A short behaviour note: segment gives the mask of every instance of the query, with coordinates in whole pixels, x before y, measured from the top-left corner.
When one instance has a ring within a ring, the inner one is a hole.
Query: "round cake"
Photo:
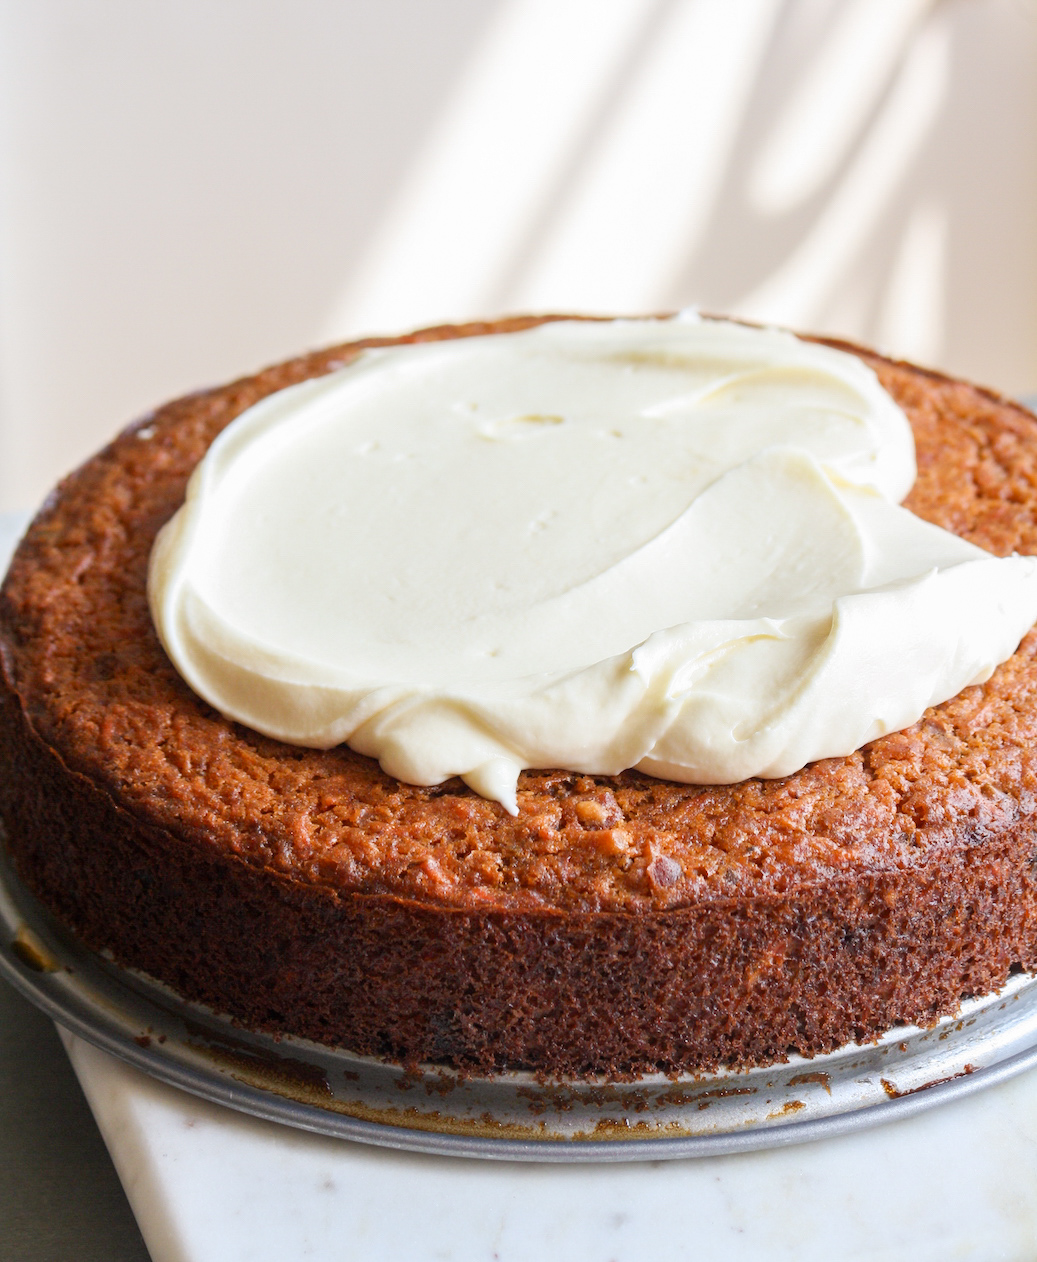
[[[1037,638],[1032,631],[989,680],[927,710],[915,725],[783,777],[720,785],[680,784],[632,770],[615,776],[528,769],[519,778],[516,814],[453,778],[427,788],[400,782],[345,745],[322,751],[282,743],[223,717],[188,687],[165,654],[149,614],[146,573],[155,536],[182,504],[188,477],[223,428],[270,393],[342,367],[368,347],[515,332],[541,322],[531,319],[436,329],[322,351],[170,404],[133,426],[58,487],[27,531],[0,594],[0,806],[9,850],[22,880],[76,937],[254,1029],[295,1035],[408,1064],[439,1061],[478,1074],[519,1067],[556,1075],[629,1075],[757,1064],[873,1039],[897,1023],[927,1024],[1037,963]],[[919,476],[905,504],[917,515],[999,556],[1037,553],[1037,419],[1020,406],[980,388],[835,342],[864,360],[906,414],[915,436]]]

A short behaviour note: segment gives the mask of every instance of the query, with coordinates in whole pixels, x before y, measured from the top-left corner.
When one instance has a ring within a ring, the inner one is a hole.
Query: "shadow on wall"
[[[1035,224],[1037,7],[1019,2],[979,4],[909,0],[679,0],[615,6],[624,21],[597,22],[568,102],[543,61],[535,88],[545,141],[538,141],[515,77],[518,49],[572,43],[557,60],[569,65],[586,39],[586,23],[563,24],[533,0],[504,6],[469,71],[327,326],[329,336],[495,310],[564,309],[637,312],[690,305],[859,338],[912,358],[1021,388],[1037,379],[1037,232]],[[490,130],[501,138],[491,181],[484,160]]]
[[[7,182],[0,221],[2,251],[0,508],[26,505],[130,415],[157,400],[324,340],[526,308],[642,312],[692,305],[846,335],[1019,392],[1037,382],[1037,8],[1035,0],[544,0],[359,0],[348,6],[256,0],[243,24],[238,3],[212,7],[201,0],[153,10],[114,0],[90,8],[60,0],[55,5],[7,10],[4,108]]]

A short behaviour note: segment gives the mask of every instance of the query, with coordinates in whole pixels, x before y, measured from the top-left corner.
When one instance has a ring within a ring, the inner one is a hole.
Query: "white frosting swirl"
[[[846,754],[991,674],[1037,618],[1037,559],[995,557],[898,507],[915,478],[913,438],[904,415],[858,358],[781,333],[686,315],[667,320],[550,323],[526,332],[369,350],[347,368],[277,393],[245,412],[221,434],[191,479],[185,504],[158,537],[148,580],[153,617],[167,651],[186,682],[222,713],[283,741],[322,749],[346,742],[404,782],[433,785],[455,774],[514,813],[519,770],[547,766],[610,775],[629,767],[692,784],[791,774],[813,759]]]

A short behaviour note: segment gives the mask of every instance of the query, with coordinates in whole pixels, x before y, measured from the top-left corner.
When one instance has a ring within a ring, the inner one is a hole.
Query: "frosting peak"
[[[686,315],[668,320],[550,323],[524,332],[369,350],[344,369],[272,395],[237,418],[216,441],[191,479],[185,504],[158,536],[148,582],[153,615],[164,645],[186,681],[220,711],[266,734],[322,749],[345,741],[403,781],[431,785],[455,774],[514,813],[519,770],[544,766],[611,775],[629,767],[695,784],[787,775],[814,759],[843,754],[916,720],[924,709],[989,676],[1037,617],[1037,559],[995,557],[899,507],[915,478],[913,438],[906,419],[860,359],[780,332]]]

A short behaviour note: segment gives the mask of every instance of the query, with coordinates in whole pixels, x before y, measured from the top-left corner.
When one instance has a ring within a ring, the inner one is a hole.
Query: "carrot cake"
[[[294,1034],[403,1063],[444,1062],[475,1073],[522,1067],[562,1075],[675,1072],[821,1053],[904,1022],[928,1023],[1037,963],[1037,636],[1029,630],[1037,537],[1037,418],[988,390],[840,343],[799,343],[850,362],[850,388],[867,395],[872,377],[910,424],[918,475],[838,438],[817,417],[845,418],[841,399],[810,403],[793,444],[766,372],[751,383],[778,429],[701,476],[700,530],[724,530],[720,554],[755,506],[754,565],[728,611],[671,601],[653,542],[694,515],[650,483],[648,518],[617,508],[593,526],[610,571],[558,546],[572,572],[537,596],[556,619],[524,617],[521,637],[508,639],[518,596],[495,579],[501,605],[440,626],[436,576],[418,611],[398,615],[388,583],[367,594],[368,571],[349,571],[349,599],[386,605],[369,629],[345,626],[327,549],[300,556],[297,535],[286,535],[280,588],[246,553],[276,554],[262,508],[274,491],[238,493],[245,465],[279,491],[295,449],[279,447],[282,400],[305,401],[312,430],[333,378],[376,404],[382,384],[355,386],[369,365],[424,364],[424,348],[506,342],[546,327],[570,357],[588,325],[526,319],[435,329],[321,351],[159,408],[61,483],[30,526],[0,592],[0,814],[18,874],[60,921],[86,943],[255,1029]],[[824,566],[862,566],[850,526],[909,531],[869,580],[836,599],[814,579],[822,564],[808,548],[796,607],[748,599],[781,564],[765,551],[796,503],[801,539],[826,548]],[[528,488],[565,464],[566,408],[483,409],[465,396],[454,410],[475,437],[515,449]],[[385,521],[424,494],[420,480],[378,481],[377,502],[346,523],[357,550],[370,549],[386,486],[403,488]],[[880,620],[901,658],[888,667],[896,688],[858,685]],[[660,433],[705,396],[697,383],[673,402],[639,406]],[[680,371],[664,354],[609,349],[615,372]],[[351,675],[314,676],[335,628],[342,628]],[[751,386],[723,374],[707,390],[737,411]],[[434,472],[444,503],[465,498],[453,458]],[[553,530],[555,505],[530,511],[531,549]],[[284,593],[324,591],[321,626]],[[455,671],[482,653],[462,706]],[[411,679],[406,664],[426,641],[439,647]],[[994,655],[988,663],[969,637],[978,618]],[[621,444],[625,429],[606,421],[592,441]],[[415,590],[429,573],[431,542],[413,565]],[[624,485],[647,475],[623,447]],[[868,423],[899,433],[880,400]],[[311,463],[301,497],[324,502]],[[369,450],[379,413],[349,451]],[[614,632],[599,611],[615,607],[627,621]],[[692,569],[699,593],[724,584]],[[609,541],[635,517],[633,544]],[[916,667],[934,641],[932,679]],[[698,543],[688,543],[680,566],[699,564]],[[525,433],[548,433],[548,460]],[[791,482],[772,500],[774,468]],[[271,630],[248,623],[272,607]],[[832,649],[836,621],[847,647]]]

